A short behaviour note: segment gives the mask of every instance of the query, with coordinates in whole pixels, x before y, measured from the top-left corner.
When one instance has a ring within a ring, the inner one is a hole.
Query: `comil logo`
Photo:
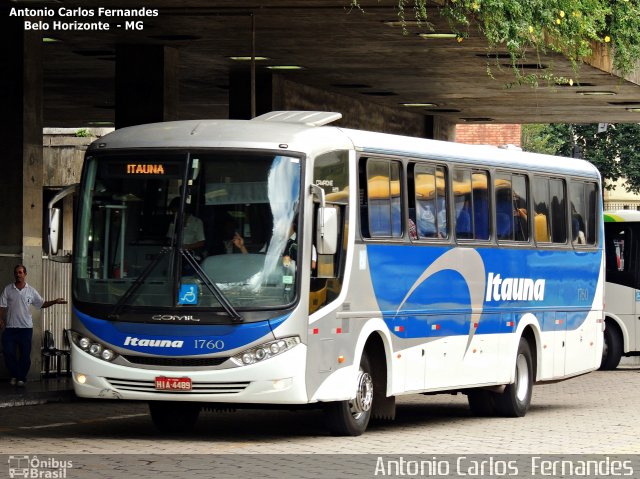
[[[124,346],[150,347],[167,348],[183,348],[183,340],[165,340],[155,339],[139,338],[135,337],[127,336],[124,342]]]
[[[501,278],[501,275],[490,272],[487,278],[485,302],[500,301],[544,301],[545,287],[545,279],[517,278]]]
[[[73,467],[72,461],[68,460],[62,460],[51,457],[44,458],[36,456],[15,456],[11,455],[8,459],[9,471],[9,478],[41,478],[60,479],[67,478],[67,470]]]

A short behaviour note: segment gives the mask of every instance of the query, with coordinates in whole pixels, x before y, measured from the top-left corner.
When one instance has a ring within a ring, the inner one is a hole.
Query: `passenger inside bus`
[[[240,253],[244,254],[248,254],[248,251],[245,245],[243,238],[236,229],[234,219],[228,216],[227,216],[224,223],[223,230],[223,236],[222,243],[226,254]]]
[[[586,244],[585,229],[584,221],[581,215],[577,211],[572,201],[571,205],[572,215],[571,222],[572,220],[572,234],[573,244]]]
[[[465,199],[462,206],[459,210],[457,214],[456,225],[456,236],[459,238],[471,238],[473,237],[471,220],[470,209],[471,211],[469,199]]]
[[[186,204],[183,222],[183,248],[191,251],[197,261],[199,261],[207,255],[204,249],[205,243],[205,238],[203,224],[202,220],[192,214],[191,209],[191,205]],[[180,198],[176,197],[171,200],[168,208],[169,212],[173,214],[174,218],[167,233],[167,237],[170,241],[175,240],[175,223],[180,203]]]

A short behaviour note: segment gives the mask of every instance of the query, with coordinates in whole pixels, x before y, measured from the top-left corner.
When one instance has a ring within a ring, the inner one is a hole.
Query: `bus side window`
[[[370,237],[386,237],[399,238],[403,235],[402,227],[401,164],[396,161],[374,159],[366,162],[367,194],[367,207],[368,230]]]
[[[512,180],[514,227],[514,240],[518,241],[529,242],[529,200],[527,184],[527,177],[523,175],[513,175]]]
[[[539,177],[535,177],[533,183],[534,218],[534,222],[535,238],[537,242],[549,242],[550,238],[548,197],[549,197],[549,186],[547,178]]]
[[[491,227],[490,223],[488,181],[488,173],[483,171],[481,172],[475,171],[472,175],[473,211],[474,219],[475,239],[489,240]]]
[[[414,181],[415,189],[415,214],[410,216],[415,217],[417,233],[418,238],[448,238],[447,221],[446,184],[446,175],[444,167],[440,166],[422,165],[416,165]]]
[[[455,169],[453,180],[454,200],[456,212],[456,237],[460,239],[479,239],[484,240],[489,239],[491,231],[490,218],[490,209],[488,189],[488,173],[484,171],[474,171],[466,169]]]
[[[507,174],[497,174],[494,184],[496,212],[496,235],[499,240],[513,240],[514,229],[513,198],[511,175]]]
[[[551,209],[551,215],[552,227],[551,234],[553,243],[566,243],[567,239],[566,208],[566,193],[563,180],[555,179],[550,179]]]
[[[456,220],[455,227],[456,237],[460,239],[468,239],[473,238],[473,228],[471,216],[471,173],[469,170],[457,169],[454,172],[454,193],[455,215]]]
[[[573,245],[594,245],[597,240],[597,214],[596,209],[598,187],[593,183],[586,183],[578,181],[571,181],[570,186],[571,212],[571,237]]]

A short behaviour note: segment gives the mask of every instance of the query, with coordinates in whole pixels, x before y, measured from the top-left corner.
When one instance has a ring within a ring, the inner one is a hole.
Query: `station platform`
[[[71,377],[59,377],[43,378],[39,380],[28,381],[25,385],[21,387],[10,384],[9,379],[4,379],[0,380],[0,408],[9,407],[42,404],[52,402],[68,402],[76,399],[72,384]]]

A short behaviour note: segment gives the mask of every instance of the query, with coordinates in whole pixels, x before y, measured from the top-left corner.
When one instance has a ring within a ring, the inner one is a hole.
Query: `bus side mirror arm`
[[[337,249],[338,226],[337,221],[337,211],[332,207],[327,207],[326,202],[325,193],[323,189],[317,185],[310,185],[310,193],[318,198],[320,205],[317,214],[317,228],[315,242],[318,254],[332,255],[336,253]]]

